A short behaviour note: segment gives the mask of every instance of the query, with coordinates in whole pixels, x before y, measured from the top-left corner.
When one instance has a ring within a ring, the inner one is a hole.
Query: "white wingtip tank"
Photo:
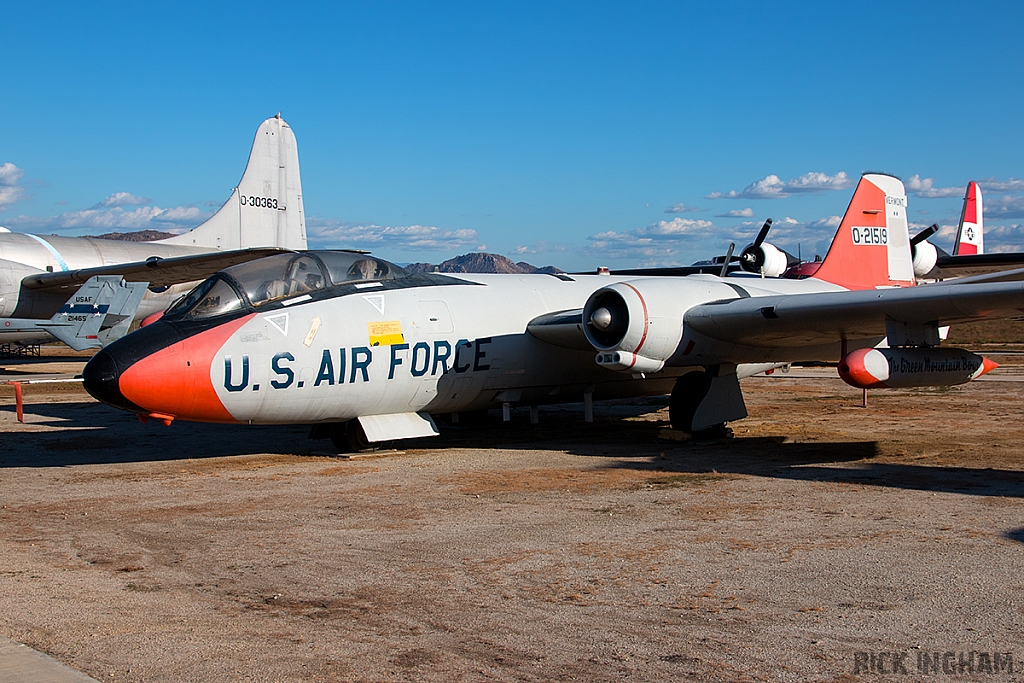
[[[163,243],[203,247],[221,250],[274,246],[296,250],[307,249],[307,243],[296,139],[290,126],[278,115],[264,121],[258,128],[247,165],[240,182],[224,205],[209,219],[187,233],[161,241]]]
[[[864,289],[911,286],[915,283],[906,212],[907,199],[903,183],[897,178],[886,174],[871,173],[863,175],[825,258],[813,277],[851,289]]]
[[[977,182],[972,181],[968,184],[953,252],[953,256],[984,254],[983,241],[983,209],[982,194]]]

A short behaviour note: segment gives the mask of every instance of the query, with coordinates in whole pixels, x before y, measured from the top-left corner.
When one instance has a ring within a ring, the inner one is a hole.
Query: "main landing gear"
[[[339,453],[368,453],[383,450],[388,450],[393,447],[394,441],[369,442],[363,429],[358,420],[351,420],[346,422],[313,425],[309,435],[309,439],[330,439],[333,445],[338,449]]]
[[[698,407],[709,391],[711,383],[711,376],[706,371],[693,371],[678,378],[670,395],[669,408],[670,421],[673,429],[689,433],[693,432],[693,421]]]
[[[745,418],[747,413],[738,382],[735,365],[716,365],[703,370],[692,371],[678,378],[671,393],[669,406],[670,420],[673,428],[690,434],[725,430],[726,422]]]

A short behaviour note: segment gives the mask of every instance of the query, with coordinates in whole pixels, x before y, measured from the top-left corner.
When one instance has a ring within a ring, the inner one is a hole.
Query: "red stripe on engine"
[[[645,342],[647,336],[649,324],[648,312],[645,301],[637,288],[627,283],[621,283],[634,291],[638,297],[642,305],[644,316],[644,331],[640,341],[634,352],[634,354],[639,352]]]

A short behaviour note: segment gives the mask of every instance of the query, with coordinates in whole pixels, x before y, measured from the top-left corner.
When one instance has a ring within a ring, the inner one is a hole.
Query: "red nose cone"
[[[119,380],[119,388],[124,397],[136,405],[154,413],[194,421],[228,423],[237,422],[220,400],[211,380],[211,368],[218,359],[218,352],[232,334],[254,316],[250,315],[224,324],[162,349],[135,363],[122,373]]]
[[[159,311],[145,317],[140,324],[140,327],[145,327],[155,322],[164,316],[165,311]]]
[[[987,358],[983,357],[982,360],[982,371],[978,374],[979,377],[999,367],[999,365],[993,361]]]
[[[877,357],[873,359],[872,355],[881,356],[875,349],[861,349],[850,352],[842,359],[838,367],[838,372],[842,380],[852,386],[859,388],[866,388],[887,387],[883,380],[887,378],[884,357],[879,364]]]

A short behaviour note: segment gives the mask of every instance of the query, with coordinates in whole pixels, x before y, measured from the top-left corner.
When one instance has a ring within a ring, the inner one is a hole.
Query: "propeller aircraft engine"
[[[919,278],[924,277],[935,268],[939,256],[936,247],[926,240],[940,229],[937,224],[933,224],[913,237],[910,241],[915,276]]]
[[[768,277],[780,277],[790,268],[799,264],[799,259],[785,251],[771,244],[764,241],[772,225],[772,219],[768,218],[764,223],[753,243],[744,248],[739,258],[739,264],[744,271],[754,273],[760,273]]]

